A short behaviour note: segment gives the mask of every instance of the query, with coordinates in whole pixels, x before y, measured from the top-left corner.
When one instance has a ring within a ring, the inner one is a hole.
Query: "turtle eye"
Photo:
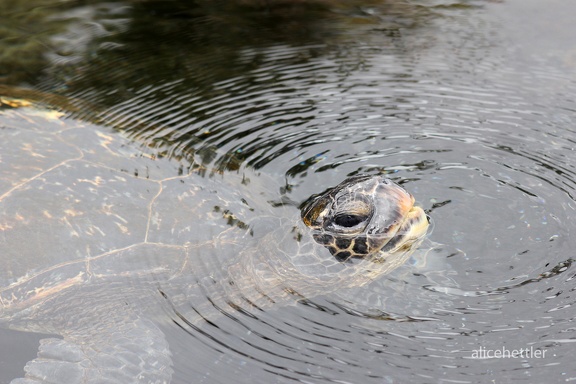
[[[334,219],[334,223],[339,226],[347,228],[350,228],[356,226],[366,220],[367,216],[362,215],[348,214],[340,214],[342,215],[337,215]]]

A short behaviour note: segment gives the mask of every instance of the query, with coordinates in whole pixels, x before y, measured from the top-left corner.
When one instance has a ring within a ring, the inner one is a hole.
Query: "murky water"
[[[256,237],[267,230],[257,219],[259,214],[295,209],[300,203],[353,174],[386,174],[412,192],[436,224],[429,242],[402,267],[364,287],[321,294],[297,303],[293,300],[259,309],[238,310],[208,293],[205,301],[223,306],[206,310],[208,321],[189,323],[167,311],[164,327],[174,362],[172,383],[283,382],[327,383],[440,382],[475,383],[500,382],[568,382],[576,379],[573,357],[575,339],[574,230],[575,190],[576,32],[571,15],[576,7],[568,1],[423,1],[402,4],[383,1],[298,3],[265,5],[174,2],[1,2],[3,24],[0,63],[3,94],[51,104],[77,120],[113,128],[119,137],[128,137],[156,158],[169,158],[175,175],[185,172],[193,158],[222,172],[226,188],[251,189],[236,182],[238,173],[251,172],[254,201],[263,188],[270,201],[238,220],[253,223]],[[0,383],[21,376],[25,362],[35,357],[38,337],[4,330],[0,335]],[[220,265],[235,252],[216,248],[218,257],[200,270],[218,277]],[[518,352],[515,357],[487,359],[503,350]],[[143,179],[154,168],[128,169]],[[198,250],[198,261],[208,254]]]

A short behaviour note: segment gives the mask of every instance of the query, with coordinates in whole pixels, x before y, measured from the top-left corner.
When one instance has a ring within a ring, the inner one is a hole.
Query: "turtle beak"
[[[395,240],[390,248],[385,250],[388,252],[393,253],[399,250],[410,248],[421,241],[428,231],[430,224],[429,218],[421,207],[415,206],[407,213],[405,221],[401,225],[396,233]]]
[[[430,225],[430,221],[429,218],[421,207],[415,206],[410,211],[407,217],[405,222],[402,226],[401,230],[407,225],[410,229],[407,233],[407,238],[413,240],[421,238],[426,234]]]

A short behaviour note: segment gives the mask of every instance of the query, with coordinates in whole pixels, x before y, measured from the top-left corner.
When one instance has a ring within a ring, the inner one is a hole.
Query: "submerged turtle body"
[[[0,325],[15,329],[61,335],[63,339],[44,339],[37,358],[26,364],[26,377],[13,383],[170,382],[172,371],[169,347],[158,324],[169,311],[189,323],[213,315],[216,301],[234,307],[247,308],[314,296],[349,287],[358,287],[401,265],[422,240],[428,228],[427,217],[411,196],[395,183],[378,176],[356,176],[308,200],[301,210],[269,203],[276,198],[268,180],[264,186],[262,174],[214,174],[200,163],[181,158],[161,158],[153,148],[135,145],[120,132],[73,120],[67,120],[55,112],[25,105],[23,101],[4,101],[0,116],[2,142],[0,177]]]

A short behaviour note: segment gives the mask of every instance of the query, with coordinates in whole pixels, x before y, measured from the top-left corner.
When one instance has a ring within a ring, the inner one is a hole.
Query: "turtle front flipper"
[[[70,384],[107,383],[169,383],[173,372],[171,365],[171,354],[163,333],[152,321],[141,318],[127,322],[122,318],[114,322],[115,327],[105,324],[88,331],[82,330],[64,335],[63,339],[50,338],[41,340],[38,357],[25,366],[25,377],[13,380],[10,384],[66,383]],[[110,317],[114,318],[114,313],[108,313]]]

